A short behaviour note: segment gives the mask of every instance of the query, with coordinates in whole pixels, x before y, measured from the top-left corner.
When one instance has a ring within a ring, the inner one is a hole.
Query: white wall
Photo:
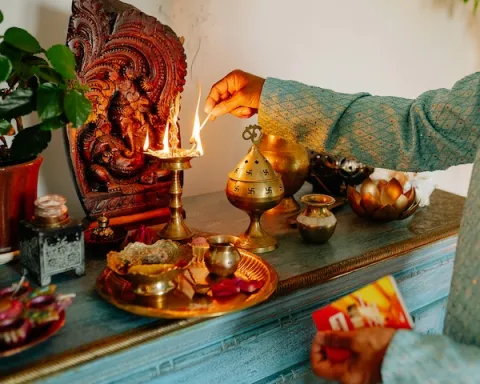
[[[197,95],[197,82],[202,82],[204,96],[212,84],[232,69],[239,68],[261,75],[291,79],[344,92],[366,91],[379,95],[393,95],[413,98],[425,90],[452,86],[455,81],[479,69],[480,61],[480,37],[478,23],[471,15],[471,11],[458,0],[356,0],[340,1],[318,0],[199,0],[129,0],[135,6],[167,23],[180,35],[184,36],[189,68],[186,89],[183,96],[181,121],[183,137],[188,138],[191,132],[191,123]],[[248,121],[225,117],[207,125],[203,132],[205,157],[193,161],[193,168],[186,173],[185,196],[223,189],[227,174],[244,154],[248,146],[241,139],[242,126],[256,122],[255,118]],[[0,8],[5,14],[6,22],[0,26],[2,31],[10,25],[21,26],[36,34],[43,45],[64,42],[70,9],[70,0],[0,0]],[[56,131],[53,142],[46,152],[39,192],[59,192],[68,196],[70,209],[78,213],[80,209],[68,170],[61,133]],[[472,167],[467,165],[436,174],[436,179],[442,189],[465,195]]]

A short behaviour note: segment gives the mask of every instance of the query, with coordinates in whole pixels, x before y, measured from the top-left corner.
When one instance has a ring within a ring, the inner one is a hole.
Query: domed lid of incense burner
[[[260,127],[256,126],[248,126],[243,133],[243,138],[246,140],[251,140],[253,143],[248,153],[237,165],[233,171],[228,174],[228,176],[231,180],[250,182],[264,182],[279,179],[281,178],[275,171],[269,162],[259,150],[256,144],[260,141],[262,135],[255,132],[260,130]]]

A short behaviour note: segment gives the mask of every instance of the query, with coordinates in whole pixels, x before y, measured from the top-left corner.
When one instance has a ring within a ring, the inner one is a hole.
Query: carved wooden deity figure
[[[76,56],[77,73],[80,80],[91,88],[87,96],[93,104],[93,111],[86,124],[78,129],[66,128],[66,137],[72,169],[76,180],[77,190],[87,215],[92,219],[102,214],[115,218],[113,223],[143,220],[154,217],[164,222],[168,217],[168,190],[170,183],[170,173],[159,170],[158,160],[144,155],[143,147],[148,135],[150,149],[162,149],[162,140],[171,104],[183,89],[186,73],[186,58],[181,39],[167,26],[131,6],[116,0],[73,0],[67,43]]]

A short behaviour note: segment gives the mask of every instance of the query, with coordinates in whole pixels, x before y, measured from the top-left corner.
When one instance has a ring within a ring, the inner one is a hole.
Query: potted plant
[[[19,220],[32,218],[33,212],[33,205],[37,195],[38,174],[42,159],[41,154],[47,147],[51,139],[52,131],[70,124],[74,127],[79,127],[87,121],[92,108],[90,101],[85,96],[86,89],[77,79],[75,71],[75,59],[73,53],[64,45],[55,45],[46,50],[42,48],[36,38],[22,28],[13,27],[6,30],[0,38],[0,111],[0,254],[14,250],[18,245],[17,229]],[[28,127],[23,126],[22,117],[36,112],[38,122]],[[5,136],[13,136],[13,140],[7,140]],[[3,15],[0,11],[0,24],[3,20]]]

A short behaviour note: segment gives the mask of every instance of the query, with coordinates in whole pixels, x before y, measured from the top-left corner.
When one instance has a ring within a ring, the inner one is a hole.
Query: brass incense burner
[[[260,223],[260,219],[264,212],[277,206],[284,196],[284,187],[280,176],[275,171],[267,159],[262,155],[257,146],[261,139],[260,127],[256,126],[250,126],[245,129],[242,136],[246,140],[251,140],[253,143],[247,155],[241,160],[233,171],[228,174],[228,180],[226,188],[226,194],[229,202],[237,208],[246,212],[250,217],[250,224],[245,233],[240,236],[237,246],[255,253],[262,253],[269,252],[277,248],[277,240],[263,229]]]

